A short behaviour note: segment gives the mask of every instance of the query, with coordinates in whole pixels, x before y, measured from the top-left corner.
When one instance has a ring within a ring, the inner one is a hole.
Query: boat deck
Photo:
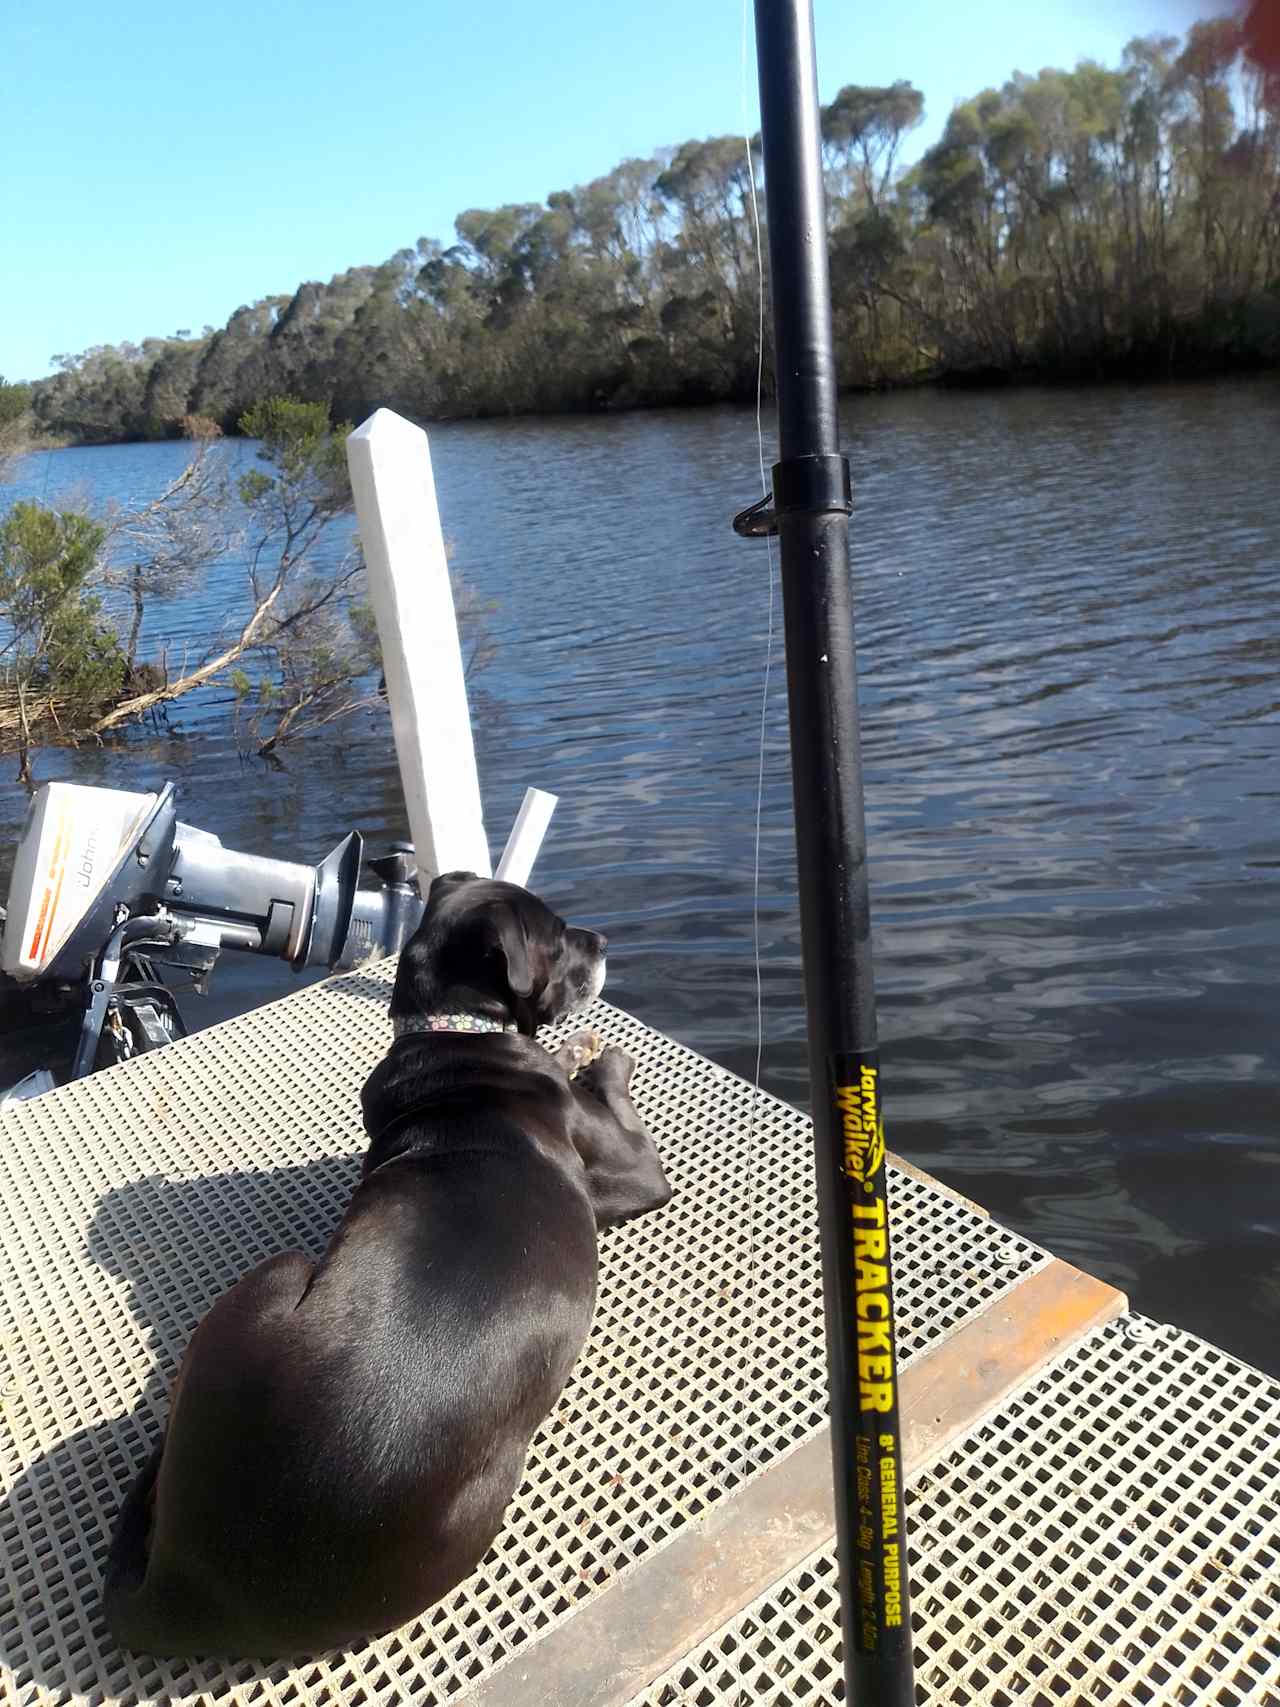
[[[596,1325],[573,1378],[539,1436],[501,1535],[474,1577],[416,1622],[366,1647],[293,1665],[160,1662],[114,1650],[99,1621],[98,1588],[114,1512],[163,1425],[167,1387],[192,1329],[215,1298],[261,1258],[289,1249],[320,1250],[355,1184],[361,1145],[358,1087],[389,1041],[389,964],[321,985],[0,1115],[0,1399],[3,1463],[0,1701],[9,1704],[148,1702],[376,1707],[393,1702],[733,1707],[842,1699],[816,1223],[807,1119],[619,1011],[599,1004],[588,1020],[638,1058],[634,1095],[660,1146],[677,1194],[668,1209],[605,1235]],[[892,1180],[919,1696],[933,1707],[1280,1703],[1280,1385],[1189,1334],[1126,1313],[1124,1298],[1015,1235],[934,1181],[899,1164]]]

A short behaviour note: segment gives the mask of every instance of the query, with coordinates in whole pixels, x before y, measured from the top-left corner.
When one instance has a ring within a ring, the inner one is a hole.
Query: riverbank
[[[990,392],[1021,389],[1084,389],[1122,387],[1163,387],[1207,383],[1280,372],[1280,336],[1275,347],[1222,351],[1183,346],[1170,349],[1115,350],[1043,364],[1025,362],[1003,368],[989,364],[936,368],[841,383],[838,394],[847,399],[910,392]],[[379,407],[393,407],[425,427],[470,421],[529,420],[712,408],[724,405],[755,406],[755,383],[716,394],[681,394],[680,389],[641,397],[626,387],[611,395],[600,394],[590,400],[501,408],[480,407],[417,416],[399,400],[369,397],[361,400],[308,399],[328,403],[335,416],[359,421]],[[114,436],[49,436],[30,443],[30,452],[173,441],[199,442],[208,432],[191,433],[184,421],[172,421],[150,430],[123,431]],[[215,428],[227,438],[240,437],[237,419]],[[765,403],[773,402],[766,385]]]

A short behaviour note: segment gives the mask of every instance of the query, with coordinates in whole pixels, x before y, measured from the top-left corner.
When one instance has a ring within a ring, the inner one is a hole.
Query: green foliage
[[[6,383],[0,375],[0,480],[4,479],[12,463],[29,448],[30,434],[30,413],[33,391],[31,385]]]
[[[351,497],[344,445],[351,428],[349,423],[331,426],[329,405],[272,395],[243,412],[237,426],[244,436],[259,441],[258,456],[274,473],[251,470],[239,482],[240,499],[254,515],[285,528],[300,524],[313,511],[315,519],[328,518],[350,508]]]
[[[372,606],[366,599],[353,598],[349,607],[349,617],[354,635],[365,656],[370,660],[370,668],[375,661],[380,661],[380,643],[378,637],[374,612]]]
[[[851,205],[877,207],[889,191],[903,138],[924,116],[923,96],[909,82],[899,81],[888,87],[846,86],[821,113],[821,130],[828,171],[828,192],[838,210]]]
[[[125,678],[126,660],[114,630],[102,619],[100,601],[85,588],[96,568],[106,529],[78,512],[52,510],[32,501],[15,504],[0,524],[0,618],[10,631],[3,661],[11,687],[54,700],[61,721],[82,719],[117,696]]]
[[[29,410],[32,398],[32,388],[29,384],[7,383],[0,375],[0,430],[13,425]]]
[[[329,406],[318,403],[310,403],[286,396],[271,396],[256,404],[242,415],[238,424],[242,435],[260,441],[260,455],[278,468],[283,478],[297,480],[318,471],[330,474],[335,466],[345,467],[343,445],[351,426],[331,427]]]

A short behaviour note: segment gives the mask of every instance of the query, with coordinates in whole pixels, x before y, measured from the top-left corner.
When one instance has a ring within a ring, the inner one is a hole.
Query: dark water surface
[[[1161,390],[851,399],[843,413],[857,496],[854,535],[877,965],[890,1144],[1057,1253],[1126,1289],[1138,1307],[1197,1330],[1277,1373],[1280,1362],[1280,385],[1269,382]],[[732,410],[451,426],[432,432],[436,478],[457,568],[496,609],[488,620],[498,650],[474,697],[490,841],[499,847],[527,783],[562,796],[537,883],[559,909],[611,936],[611,999],[743,1074],[754,1069],[753,833],[768,590],[766,548],[735,539],[728,518],[758,491],[753,419]],[[405,831],[389,732],[374,720],[291,754],[283,771],[237,758],[227,713],[214,696],[175,709],[169,735],[138,735],[116,750],[42,755],[37,774],[116,786],[178,780],[185,817],[244,849],[314,860],[354,826],[378,843]],[[778,670],[767,718],[761,893],[766,1088],[803,1103],[806,1081],[783,682]],[[27,463],[20,488],[52,498],[80,488],[98,502],[152,495],[181,463],[183,446],[157,445],[53,453]],[[175,654],[225,623],[243,571],[232,562],[150,620]],[[202,1024],[297,985],[284,967],[227,955],[209,1001],[188,1006]],[[6,843],[24,812],[22,791],[6,781],[0,809]]]

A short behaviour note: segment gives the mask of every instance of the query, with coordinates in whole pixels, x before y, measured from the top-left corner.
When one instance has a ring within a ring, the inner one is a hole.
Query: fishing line
[[[756,1273],[756,1223],[757,1187],[755,1166],[764,1041],[764,1010],[762,972],[760,888],[763,807],[768,720],[775,631],[775,570],[772,538],[766,538],[768,570],[768,603],[767,632],[760,706],[759,740],[754,837],[752,909],[756,1020],[756,1053],[747,1140],[748,1303],[754,1298]],[[755,424],[762,499],[769,494],[762,423],[765,311],[765,293],[760,220],[750,130],[747,87],[749,16],[748,0],[743,0],[741,19],[740,103],[756,265],[758,302]],[[750,1455],[750,1444],[744,1442],[745,1451]],[[747,1471],[755,1466],[748,1458]]]

